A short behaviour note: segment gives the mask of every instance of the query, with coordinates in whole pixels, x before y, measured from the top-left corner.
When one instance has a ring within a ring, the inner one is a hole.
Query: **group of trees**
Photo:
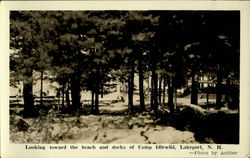
[[[42,102],[42,86],[45,73],[49,72],[53,75],[53,79],[59,83],[63,98],[63,107],[65,96],[67,105],[72,113],[81,107],[80,96],[81,90],[89,90],[92,94],[92,113],[99,114],[99,96],[108,82],[115,79],[126,83],[128,88],[128,108],[130,113],[134,112],[133,98],[135,73],[138,73],[139,79],[140,111],[145,111],[145,91],[143,84],[146,77],[151,77],[150,101],[152,110],[157,111],[159,105],[165,105],[166,87],[168,96],[167,105],[172,113],[174,109],[174,95],[177,89],[186,86],[190,78],[192,82],[191,91],[191,104],[197,104],[198,96],[198,75],[216,76],[216,102],[218,106],[222,106],[222,93],[226,94],[230,103],[237,104],[237,97],[232,99],[236,92],[232,92],[232,84],[230,80],[239,79],[239,12],[233,11],[216,11],[212,12],[204,11],[11,11],[10,16],[10,48],[13,50],[10,57],[11,83],[23,82],[24,117],[32,116],[34,109],[34,100],[32,92],[34,70],[41,73],[41,104]],[[227,91],[223,91],[222,81],[227,78]],[[73,102],[70,102],[70,95]]]

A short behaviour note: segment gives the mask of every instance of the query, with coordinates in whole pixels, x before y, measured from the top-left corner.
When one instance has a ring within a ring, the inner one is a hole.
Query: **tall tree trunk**
[[[220,68],[217,73],[217,77],[216,90],[216,103],[219,108],[222,107],[222,78],[220,70]]]
[[[195,74],[194,76],[193,74],[192,79],[191,94],[191,104],[197,104],[198,102],[198,91],[197,82],[195,78]]]
[[[100,67],[97,66],[96,68],[97,72],[96,70],[96,74],[95,78],[96,76],[95,82],[94,89],[95,95],[94,93],[95,97],[94,112],[94,114],[99,114],[99,97],[101,85],[101,76]]]
[[[161,105],[162,101],[162,82],[163,78],[162,80],[163,76],[161,74],[159,77],[159,97],[158,95],[159,99],[159,105]]]
[[[233,109],[237,108],[238,106],[237,99],[238,101],[238,97],[237,93],[239,93],[236,91],[239,91],[234,88],[233,89],[233,85],[231,85],[230,77],[228,76],[226,83],[226,88],[227,86],[226,93],[226,100],[228,108]]]
[[[231,102],[230,89],[231,85],[230,84],[230,79],[228,76],[226,83],[227,90],[226,95],[226,101],[229,106]]]
[[[230,100],[231,104],[230,102],[229,107],[231,109],[239,109],[239,87],[236,85],[230,85],[230,90],[231,88],[230,95]]]
[[[40,91],[40,105],[43,105],[43,76],[44,72],[42,70],[41,73],[40,79],[41,83],[39,84],[41,84]]]
[[[140,110],[141,112],[145,111],[145,107],[144,94],[143,84],[144,78],[143,80],[144,76],[143,78],[142,62],[140,58],[138,67],[139,75],[139,88],[140,102]]]
[[[132,68],[129,79],[128,84],[128,108],[129,108],[128,110],[129,114],[135,113],[134,112],[133,98],[134,84],[134,66],[132,66]]]
[[[94,103],[95,99],[94,101],[95,94],[93,88],[91,91],[91,113],[94,114],[94,108],[95,110]]]
[[[207,106],[209,103],[209,84],[208,82],[207,89],[207,96],[206,98],[207,102]]]
[[[35,112],[34,105],[33,90],[32,91],[33,87],[33,83],[31,82],[24,81],[23,84],[23,92],[24,106],[23,117],[25,118],[29,117],[33,117],[37,115]],[[32,76],[32,71],[25,74],[25,76],[27,76],[29,78],[33,77]]]
[[[156,111],[157,111],[158,107],[158,93],[157,95],[158,91],[158,87],[157,89],[158,85],[157,87],[158,81],[158,76],[155,71],[155,69],[152,70],[153,88],[154,86],[153,91],[153,110]]]
[[[177,90],[178,89],[174,88],[174,102],[175,108],[177,105]]]
[[[154,108],[154,82],[153,77],[154,79],[153,74],[152,72],[151,77],[151,87],[150,100],[151,110],[155,109]]]
[[[104,92],[104,84],[102,82],[101,87],[101,98],[103,98]]]
[[[66,86],[66,92],[65,96],[66,102],[67,107],[71,107],[70,101],[69,88],[70,90],[69,83],[66,84],[67,88]]]
[[[62,85],[62,91],[61,89],[62,93],[62,104],[61,105],[63,110],[64,106],[65,102],[64,104],[65,101],[64,96],[65,98],[65,84]]]
[[[99,114],[99,85],[96,89],[95,94],[95,105],[94,112],[95,114]]]
[[[77,112],[77,110],[79,110],[81,105],[80,100],[80,82],[79,75],[76,74],[75,76],[72,76],[71,81],[71,92],[72,104],[71,108],[72,106],[72,112]]]
[[[166,90],[166,76],[164,73],[163,78],[163,93],[162,91],[163,95],[163,100],[162,101],[164,107],[165,105],[165,100],[166,94],[165,96]]]
[[[148,80],[147,84],[148,82],[147,89],[147,94],[149,97],[150,91],[150,83],[151,85],[150,80],[150,74],[148,74]]]
[[[171,79],[170,76],[167,76],[168,91],[168,104],[170,111],[170,113],[173,113],[174,111],[173,94],[174,92],[172,81],[172,77]]]

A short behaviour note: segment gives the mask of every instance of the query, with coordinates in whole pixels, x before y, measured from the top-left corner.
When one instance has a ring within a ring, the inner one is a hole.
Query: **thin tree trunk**
[[[97,87],[95,94],[95,105],[94,112],[95,114],[99,114],[99,87]]]
[[[133,98],[134,84],[134,66],[132,66],[132,70],[130,76],[128,84],[128,108],[129,108],[128,110],[129,114],[133,114],[134,112]]]
[[[64,100],[65,92],[65,84],[63,84],[62,87],[62,104],[61,105],[63,109],[64,107],[64,106],[65,102],[64,104],[65,98]]]
[[[94,112],[95,114],[99,114],[99,97],[101,85],[101,74],[100,69],[97,65],[96,77],[95,75],[96,79],[95,82],[96,82],[94,87],[95,97]]]
[[[69,83],[67,83],[66,92],[65,96],[66,100],[66,103],[67,107],[71,107],[70,100],[69,90],[70,86],[69,88]]]
[[[165,100],[166,94],[165,96],[166,90],[166,75],[164,73],[163,78],[163,101],[162,102],[164,107],[165,105]]]
[[[162,101],[162,82],[163,78],[162,80],[163,76],[161,74],[159,77],[159,97],[158,95],[159,99],[159,105],[161,105]]]
[[[41,71],[41,75],[40,82],[41,80],[40,94],[40,105],[43,105],[43,71]]]
[[[94,101],[95,94],[93,88],[91,91],[91,113],[94,114],[94,108],[95,110],[94,103],[95,99]]]
[[[222,78],[220,70],[218,70],[217,75],[216,91],[216,103],[219,108],[222,107]]]
[[[145,111],[145,105],[144,96],[143,81],[144,80],[143,77],[142,62],[140,58],[138,67],[139,73],[139,88],[140,102],[140,110],[141,112]]]
[[[173,94],[174,92],[173,88],[172,79],[171,80],[170,76],[167,76],[168,91],[168,104],[170,111],[170,113],[173,113],[174,111]]]
[[[197,104],[198,102],[198,93],[197,84],[195,79],[195,75],[193,75],[192,78],[191,94],[191,104]]]
[[[226,82],[227,88],[226,97],[226,101],[229,107],[230,107],[231,102],[230,89],[230,85],[231,87],[230,82],[230,78],[228,77]]]
[[[156,112],[158,108],[158,93],[157,95],[158,92],[158,88],[157,90],[158,85],[157,87],[158,81],[158,76],[155,71],[156,70],[152,70],[153,84],[154,87],[153,92],[153,110]]]
[[[148,74],[148,89],[147,94],[149,97],[150,91],[150,74]]]
[[[101,87],[101,98],[103,98],[104,92],[104,86],[102,82]]]
[[[209,84],[208,82],[207,91],[207,95],[206,99],[207,101],[207,105],[209,105]]]
[[[177,90],[178,89],[174,88],[174,105],[176,108],[177,104]]]
[[[150,92],[151,96],[150,95],[151,99],[150,97],[151,110],[155,109],[154,108],[154,79],[153,74],[152,72],[151,79],[151,94]]]

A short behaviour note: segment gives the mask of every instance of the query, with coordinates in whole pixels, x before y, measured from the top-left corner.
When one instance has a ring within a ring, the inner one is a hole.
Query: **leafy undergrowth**
[[[188,104],[186,105],[179,105],[176,109],[174,114],[170,115],[168,110],[164,109],[161,109],[159,118],[161,119],[161,122],[167,122],[169,125],[174,127],[179,130],[185,130],[190,131],[195,133],[196,140],[202,143],[204,142],[207,143],[233,144],[239,144],[239,115],[238,110],[232,110],[225,107],[219,109],[209,108],[203,108],[196,105]]]
[[[232,110],[225,108],[218,109],[206,108],[207,109],[194,105],[178,105],[175,112],[171,115],[166,108],[160,108],[157,115],[155,115],[151,112],[138,113],[134,115],[125,115],[121,113],[103,113],[100,115],[90,115],[72,116],[65,114],[60,114],[53,110],[37,118],[24,119],[13,112],[10,116],[10,141],[14,143],[124,143],[161,144],[206,143],[237,144],[239,143],[239,116],[238,111]]]
[[[78,117],[74,117],[58,115],[52,111],[45,117],[40,117],[36,118],[24,119],[14,114],[10,116],[10,140],[14,143],[141,143],[145,144],[162,143],[199,143],[195,140],[194,133],[187,131],[181,131],[169,126],[160,125],[156,125],[156,120],[147,112],[133,116],[121,116],[99,115],[86,115]]]

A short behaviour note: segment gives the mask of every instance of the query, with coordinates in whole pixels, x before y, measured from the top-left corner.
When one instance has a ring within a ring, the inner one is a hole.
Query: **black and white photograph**
[[[239,120],[240,84],[240,11],[230,10],[219,11],[175,10],[97,10],[75,11],[42,11],[17,10],[9,12],[9,45],[10,49],[9,58],[9,139],[11,143],[18,144],[32,143],[41,144],[239,144],[240,128]]]

